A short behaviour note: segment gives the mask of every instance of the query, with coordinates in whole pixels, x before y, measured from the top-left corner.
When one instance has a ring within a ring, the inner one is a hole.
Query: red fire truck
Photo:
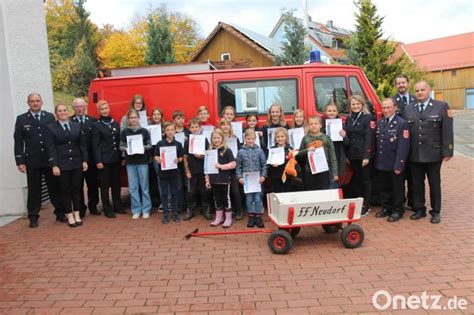
[[[269,107],[276,102],[280,103],[289,121],[294,110],[303,109],[308,117],[314,114],[321,113],[325,105],[332,100],[338,104],[343,114],[347,113],[348,97],[353,94],[362,94],[367,100],[370,108],[377,117],[381,117],[381,106],[378,98],[362,70],[358,67],[338,65],[327,65],[319,63],[311,63],[306,65],[224,70],[213,70],[166,74],[112,77],[96,79],[92,81],[89,93],[89,114],[97,116],[96,103],[103,98],[109,102],[114,119],[119,121],[129,108],[132,95],[141,94],[146,102],[148,115],[154,107],[162,109],[165,120],[171,120],[173,111],[180,109],[186,114],[186,121],[197,115],[197,108],[202,105],[207,105],[211,117],[210,122],[216,124],[220,119],[222,108],[229,105],[236,108],[236,120],[244,120],[248,113],[257,113],[261,124],[265,121]]]

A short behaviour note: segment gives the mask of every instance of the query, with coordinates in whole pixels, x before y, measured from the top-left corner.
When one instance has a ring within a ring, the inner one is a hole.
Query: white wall
[[[15,164],[13,148],[13,135],[16,116],[27,111],[28,107],[26,103],[27,95],[32,92],[37,92],[41,94],[44,101],[43,109],[50,111],[53,107],[53,100],[45,18],[43,0],[0,0],[0,94],[2,102],[0,109],[0,163],[0,215],[23,214],[26,208],[26,176],[18,172]]]

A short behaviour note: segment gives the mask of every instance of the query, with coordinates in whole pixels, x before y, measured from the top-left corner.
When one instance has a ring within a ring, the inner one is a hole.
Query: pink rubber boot
[[[223,210],[216,210],[216,214],[215,219],[214,221],[210,223],[210,226],[214,227],[219,225],[223,223]]]
[[[226,209],[225,216],[225,222],[223,224],[223,228],[229,228],[232,224],[232,213],[231,209]]]

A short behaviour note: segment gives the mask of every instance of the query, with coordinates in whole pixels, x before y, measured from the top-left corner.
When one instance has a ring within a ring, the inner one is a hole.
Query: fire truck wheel
[[[326,233],[331,234],[336,233],[343,228],[341,223],[338,224],[330,224],[322,225],[322,227]]]
[[[286,228],[285,229],[281,229],[279,230],[284,230],[288,232],[289,232],[293,239],[294,238],[300,233],[300,227],[295,227],[291,229],[291,232],[290,229]]]
[[[272,233],[271,233],[268,239],[268,245],[271,251],[275,254],[284,254],[288,253],[291,248],[293,244],[293,240],[289,232],[285,230],[278,230]]]
[[[353,224],[349,224],[343,229],[341,234],[341,238],[343,245],[347,248],[356,248],[360,246],[363,242],[364,240],[364,231],[359,225]]]

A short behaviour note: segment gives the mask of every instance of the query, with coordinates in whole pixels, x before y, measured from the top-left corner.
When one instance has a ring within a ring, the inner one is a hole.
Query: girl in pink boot
[[[223,227],[228,229],[232,224],[232,210],[229,206],[230,194],[230,180],[231,170],[236,168],[236,163],[232,151],[227,146],[225,136],[221,130],[215,129],[211,136],[211,150],[214,149],[218,150],[218,162],[215,167],[219,170],[219,173],[206,175],[206,187],[212,190],[216,206],[216,213],[215,220],[209,225],[213,226],[217,226],[223,223]]]

